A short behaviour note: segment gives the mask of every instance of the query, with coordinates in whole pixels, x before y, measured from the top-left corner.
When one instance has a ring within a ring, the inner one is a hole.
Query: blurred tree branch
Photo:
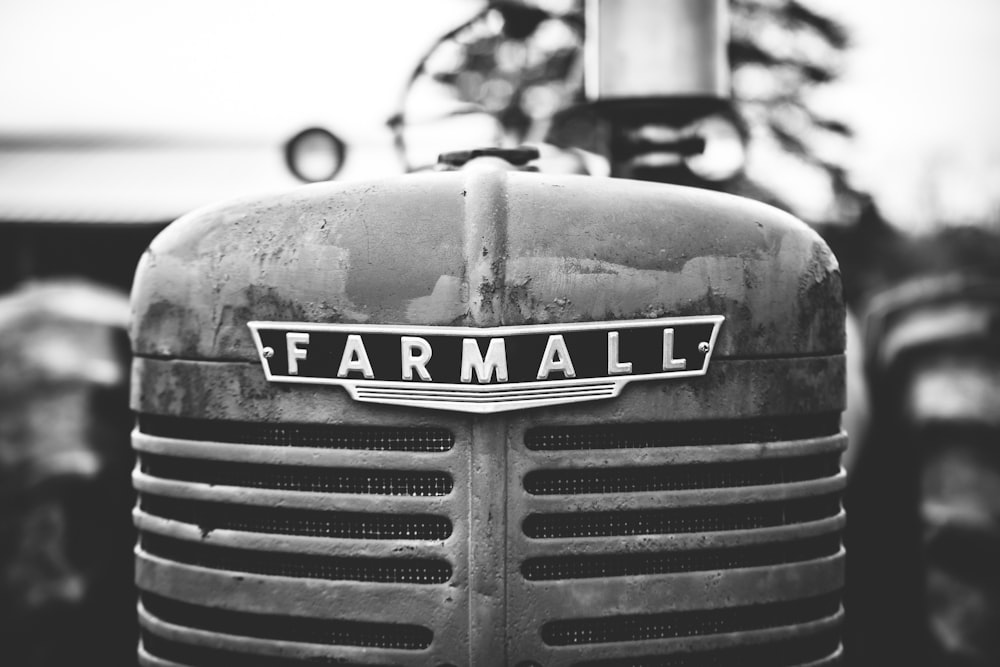
[[[811,175],[812,182],[825,182],[823,198],[829,202],[827,214],[811,222],[843,224],[856,219],[867,198],[851,186],[845,169],[824,150],[851,139],[851,128],[839,120],[826,117],[809,107],[810,90],[837,80],[850,39],[846,27],[799,0],[731,0],[731,39],[729,50],[734,105],[747,131],[751,161],[746,182],[737,190],[742,194],[759,193],[768,201],[793,209],[780,191],[767,193],[785,178],[756,169],[755,163],[783,164],[782,171],[795,170]],[[552,3],[493,0],[479,15],[442,38],[416,70],[410,87],[416,89],[421,78],[437,84],[439,94],[464,111],[472,104],[497,118],[507,144],[546,140],[593,150],[600,142],[596,119],[576,118],[572,128],[552,128],[562,120],[557,114],[583,101],[582,76],[582,47],[586,28],[583,15],[583,0],[561,3],[561,11],[546,11]],[[405,99],[399,119],[419,117],[417,95]]]

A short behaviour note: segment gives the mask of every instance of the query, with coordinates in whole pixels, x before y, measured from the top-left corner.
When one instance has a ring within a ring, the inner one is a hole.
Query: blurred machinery
[[[133,597],[128,543],[132,534],[127,507],[132,495],[127,476],[133,460],[126,447],[131,417],[126,408],[128,348],[124,333],[128,317],[127,302],[117,291],[76,281],[28,284],[0,298],[0,644],[5,664],[30,666],[70,664],[81,655],[101,664],[128,664],[135,625],[130,613]]]
[[[993,268],[976,267],[966,248],[956,264],[942,271],[941,256],[955,250],[947,235],[915,249],[927,261],[914,275],[873,297],[867,323],[867,370],[873,401],[873,432],[860,456],[850,495],[852,506],[859,507],[850,530],[852,554],[850,598],[856,603],[858,650],[872,661],[903,658],[919,664],[986,666],[1000,662],[1000,647],[996,632],[1000,618],[1000,592],[995,571],[1000,553],[1000,459],[996,446],[1000,430],[1000,350],[997,346],[997,327],[1000,320],[1000,286]],[[978,232],[976,254],[997,245],[997,239]]]

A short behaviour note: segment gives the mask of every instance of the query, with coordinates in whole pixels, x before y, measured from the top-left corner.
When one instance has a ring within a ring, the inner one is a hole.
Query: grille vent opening
[[[526,537],[544,539],[578,537],[597,537],[706,532],[753,529],[794,524],[836,516],[840,511],[840,497],[838,493],[821,496],[782,501],[723,506],[678,508],[653,510],[609,511],[549,514],[531,514],[524,521],[523,530]]]
[[[446,517],[416,514],[385,514],[288,509],[188,500],[141,494],[138,507],[143,511],[156,516],[196,525],[206,534],[213,530],[220,529],[263,533],[351,539],[396,539],[441,541],[448,538],[452,532],[452,522]]]
[[[213,632],[264,639],[335,645],[416,650],[428,648],[433,640],[433,630],[418,625],[365,622],[260,614],[211,608],[178,601],[148,593],[141,593],[141,601],[147,612],[166,623]]]
[[[542,639],[548,646],[559,646],[637,641],[749,631],[804,623],[834,616],[840,609],[840,592],[801,600],[720,609],[676,612],[656,614],[613,616],[598,618],[553,621],[542,626]]]
[[[395,428],[335,425],[241,422],[186,418],[141,414],[138,418],[138,431],[149,435],[186,440],[199,440],[226,443],[292,447],[384,451],[442,452],[453,449],[455,437],[449,430],[437,428]]]
[[[638,424],[603,426],[584,425],[576,426],[539,427],[528,430],[525,436],[525,445],[529,450],[552,451],[672,447],[786,441],[836,435],[840,430],[840,414],[836,412],[786,417]]]
[[[839,453],[816,456],[710,464],[697,464],[618,468],[536,470],[525,474],[524,489],[532,495],[597,494],[738,487],[796,482],[834,476],[840,471]]]
[[[575,663],[574,667],[744,667],[748,665],[766,665],[770,667],[791,667],[810,663],[833,656],[840,648],[840,636],[838,632],[823,632],[813,636],[726,649],[700,652],[581,662]]]
[[[222,665],[238,665],[242,667],[306,667],[318,665],[336,665],[340,667],[391,667],[386,665],[347,663],[338,658],[325,659],[314,657],[298,659],[263,655],[256,655],[222,649],[187,644],[166,639],[144,630],[141,635],[143,648],[151,655],[159,659],[184,665],[190,667],[218,667]]]
[[[319,468],[303,466],[278,465],[192,459],[142,453],[139,458],[142,472],[155,477],[188,482],[253,488],[311,492],[408,496],[446,496],[453,490],[453,479],[448,473],[435,471],[410,471],[375,469]]]
[[[439,584],[448,582],[452,575],[452,567],[447,561],[423,558],[388,558],[342,557],[295,553],[257,551],[178,540],[145,532],[140,538],[140,547],[149,554],[175,562],[213,569],[274,576],[331,580],[407,584]]]
[[[595,556],[563,556],[528,559],[521,566],[522,575],[529,580],[555,580],[665,574],[768,566],[801,562],[832,556],[839,552],[841,545],[839,533],[798,541],[739,547],[661,552],[641,554],[619,554]]]

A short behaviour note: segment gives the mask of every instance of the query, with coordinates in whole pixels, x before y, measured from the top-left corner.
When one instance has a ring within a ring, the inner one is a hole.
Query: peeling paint
[[[463,296],[463,283],[458,276],[443,275],[438,278],[430,295],[413,298],[406,307],[406,319],[408,323],[417,324],[439,324],[446,325],[461,317],[467,309],[467,297]]]
[[[326,322],[494,325],[710,314],[726,315],[716,358],[833,353],[843,349],[841,285],[835,260],[815,234],[790,216],[760,204],[718,194],[615,179],[483,171],[421,174],[374,182],[316,185],[267,199],[246,199],[198,211],[170,226],[143,256],[134,291],[132,336],[141,355],[254,360],[256,354],[244,324],[251,319]]]

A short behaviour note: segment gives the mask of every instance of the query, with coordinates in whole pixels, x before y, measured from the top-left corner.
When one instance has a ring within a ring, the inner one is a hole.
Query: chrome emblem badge
[[[268,322],[257,321],[249,323],[267,381],[343,386],[354,400],[482,414],[616,397],[627,383],[705,375],[724,316],[698,316],[567,324],[548,324],[489,328]]]

